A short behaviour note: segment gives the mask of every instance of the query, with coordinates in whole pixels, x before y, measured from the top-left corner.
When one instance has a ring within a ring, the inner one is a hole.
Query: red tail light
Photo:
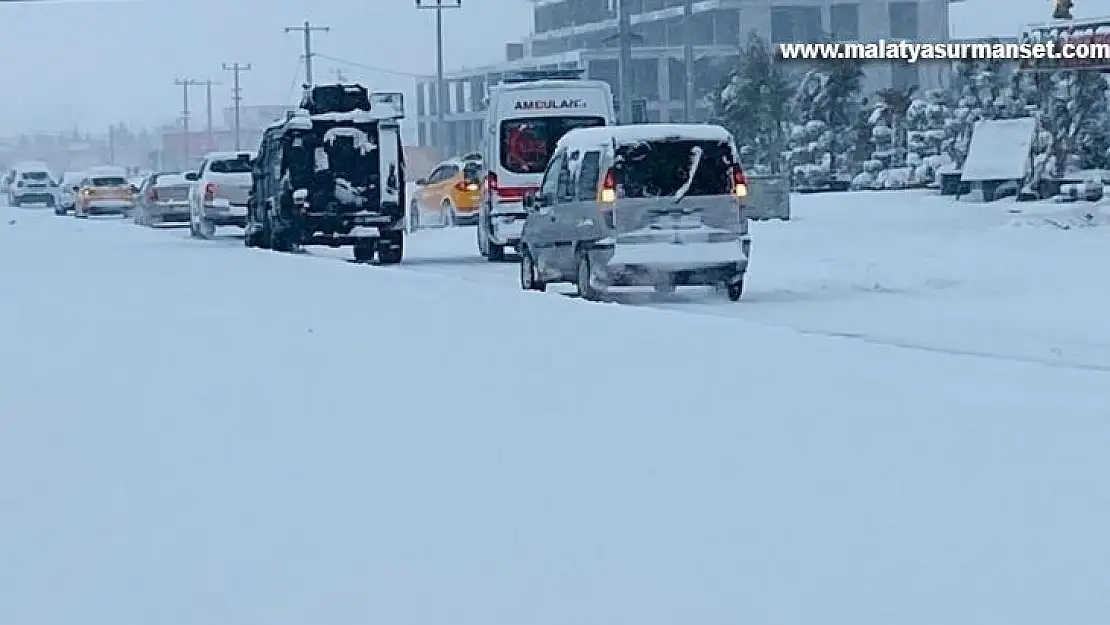
[[[211,200],[215,198],[218,186],[214,183],[207,183],[205,189],[204,196],[206,200]]]
[[[746,177],[739,165],[732,165],[731,170],[731,181],[733,194],[738,198],[746,197],[748,193]]]
[[[498,187],[498,178],[497,174],[493,172],[489,172],[487,175],[487,188],[491,194],[496,194]]]
[[[615,173],[612,169],[608,169],[604,177],[600,194],[600,201],[604,203],[614,202],[616,199],[616,178]]]

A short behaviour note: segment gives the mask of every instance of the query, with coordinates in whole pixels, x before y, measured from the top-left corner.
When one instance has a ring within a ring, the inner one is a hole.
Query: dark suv
[[[304,245],[353,246],[355,261],[371,262],[376,254],[382,264],[398,264],[403,257],[405,188],[400,122],[404,115],[401,94],[371,94],[361,85],[320,85],[307,90],[299,108],[265,130],[253,169],[245,241],[248,246],[294,252]]]

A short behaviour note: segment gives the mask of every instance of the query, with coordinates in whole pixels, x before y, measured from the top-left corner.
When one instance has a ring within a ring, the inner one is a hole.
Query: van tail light
[[[207,183],[205,187],[204,195],[205,201],[210,201],[214,199],[216,195],[217,191],[217,185],[214,183]]]
[[[740,166],[734,164],[731,168],[731,182],[734,195],[739,198],[745,198],[748,194],[748,189],[745,175]]]
[[[614,203],[617,197],[616,188],[616,178],[615,173],[612,169],[608,169],[605,175],[600,193],[600,201],[603,203]]]
[[[617,198],[616,181],[615,173],[611,168],[605,174],[599,194],[599,208],[602,219],[607,228],[611,229],[615,229],[615,202]]]
[[[498,188],[498,178],[497,174],[493,172],[489,172],[486,179],[487,181],[487,187],[489,192],[491,196],[497,194]]]

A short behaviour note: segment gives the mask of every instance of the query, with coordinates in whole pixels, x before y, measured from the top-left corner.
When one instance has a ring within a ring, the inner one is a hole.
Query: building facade
[[[948,3],[964,0],[694,0],[692,25],[695,51],[695,89],[699,100],[716,86],[730,68],[740,46],[753,30],[771,43],[818,41],[830,36],[838,41],[869,41],[899,39],[923,41],[949,40]],[[583,68],[588,78],[606,80],[619,94],[616,0],[533,0],[533,33],[522,42],[507,44],[505,61],[497,65],[458,71],[446,75],[447,97],[443,104],[449,142],[441,149],[447,156],[475,150],[482,135],[486,89],[509,70]],[[633,46],[632,97],[646,100],[648,121],[666,122],[684,120],[685,65],[683,61],[684,27],[684,0],[631,0],[633,30],[638,36]],[[940,64],[871,63],[867,68],[865,90],[916,85],[925,90],[945,84],[950,67]],[[438,140],[436,83],[434,79],[419,79],[416,91],[417,138],[420,146],[436,146]],[[703,121],[709,112],[700,104],[693,117]]]

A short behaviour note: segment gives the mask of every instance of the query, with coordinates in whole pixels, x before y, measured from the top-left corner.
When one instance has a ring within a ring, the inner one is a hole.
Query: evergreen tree
[[[716,120],[730,130],[741,150],[745,166],[764,166],[776,173],[780,171],[784,140],[784,127],[789,115],[789,101],[793,88],[781,66],[777,64],[766,41],[753,31],[746,45],[742,48],[736,65],[709,96]]]
[[[791,128],[790,157],[796,185],[819,187],[830,182],[833,176],[852,174],[857,167],[857,161],[852,158],[858,148],[858,130],[859,114],[862,107],[861,86],[864,75],[862,61],[854,59],[822,61],[803,76],[792,100],[793,117],[800,122]]]

